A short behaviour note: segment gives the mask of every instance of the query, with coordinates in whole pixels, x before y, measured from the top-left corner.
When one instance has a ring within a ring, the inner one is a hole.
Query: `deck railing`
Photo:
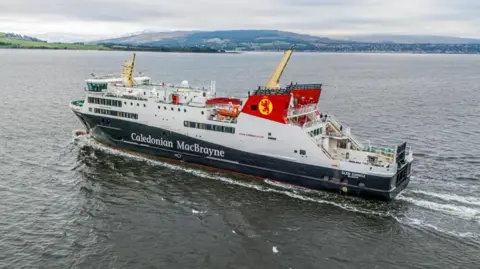
[[[322,88],[322,84],[291,84],[287,86],[286,85],[286,89],[297,90],[301,90],[306,89],[304,90],[311,89],[320,89]]]
[[[349,127],[342,124],[337,120],[335,116],[331,115],[328,115],[327,121],[328,121],[343,134],[350,138],[351,142],[358,148],[360,149],[364,148],[364,146],[360,141],[360,140],[353,135],[352,135],[350,131],[351,130]]]
[[[313,104],[309,105],[303,106],[299,108],[290,108],[287,113],[288,117],[292,117],[304,115],[315,112],[316,108],[317,110],[317,106],[316,104]]]
[[[310,121],[308,122],[303,125],[302,128],[305,129],[312,127],[313,127],[322,123],[323,121],[318,119],[314,119],[316,120]]]

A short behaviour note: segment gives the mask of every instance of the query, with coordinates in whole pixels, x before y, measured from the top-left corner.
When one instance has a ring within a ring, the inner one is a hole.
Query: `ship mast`
[[[291,56],[293,52],[293,46],[290,46],[292,47],[288,50],[284,52],[284,55],[281,61],[275,70],[272,74],[269,80],[266,85],[267,90],[268,89],[279,89],[280,87],[279,82],[285,68],[288,63]]]
[[[127,87],[132,87],[134,84],[133,77],[133,73],[136,55],[136,53],[133,53],[132,60],[130,63],[126,62],[124,63],[122,71],[122,77],[126,80],[125,83]]]

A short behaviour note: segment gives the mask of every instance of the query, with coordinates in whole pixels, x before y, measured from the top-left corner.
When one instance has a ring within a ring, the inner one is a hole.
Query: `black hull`
[[[406,188],[410,180],[410,169],[411,163],[407,163],[394,177],[383,177],[367,175],[357,175],[354,171],[350,172],[332,168],[301,164],[225,147],[181,134],[162,129],[123,120],[83,114],[75,112],[93,138],[105,144],[118,148],[149,155],[182,161],[257,177],[316,190],[322,190],[377,200],[390,201]],[[146,136],[157,139],[148,140]],[[188,144],[192,147],[182,147]]]

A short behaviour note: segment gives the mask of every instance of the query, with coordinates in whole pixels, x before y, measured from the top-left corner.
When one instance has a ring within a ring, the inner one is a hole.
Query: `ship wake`
[[[119,155],[145,162],[149,165],[159,166],[192,174],[199,177],[211,179],[264,192],[274,193],[309,202],[333,206],[348,211],[367,215],[393,219],[401,224],[427,232],[431,232],[443,236],[464,238],[476,245],[480,245],[480,231],[478,231],[478,223],[480,223],[480,199],[476,197],[437,193],[414,189],[407,190],[397,197],[400,203],[381,203],[368,201],[354,197],[344,197],[338,194],[312,190],[282,183],[268,179],[263,181],[264,184],[257,184],[230,178],[222,174],[203,171],[196,168],[189,168],[179,165],[150,159],[130,152],[114,149],[97,142],[87,134],[75,135],[74,140],[80,144],[114,155]],[[439,224],[439,220],[433,222],[428,213],[429,211],[439,212],[450,218],[454,217],[469,221],[474,222],[477,231],[460,231],[451,227],[444,228]],[[201,214],[205,212],[192,208],[192,214]]]

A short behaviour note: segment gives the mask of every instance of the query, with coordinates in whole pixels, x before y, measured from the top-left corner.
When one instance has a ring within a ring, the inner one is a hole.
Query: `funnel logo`
[[[271,114],[272,110],[273,110],[273,106],[272,102],[268,99],[265,98],[260,101],[258,106],[259,108],[259,112],[264,115],[268,115]]]

